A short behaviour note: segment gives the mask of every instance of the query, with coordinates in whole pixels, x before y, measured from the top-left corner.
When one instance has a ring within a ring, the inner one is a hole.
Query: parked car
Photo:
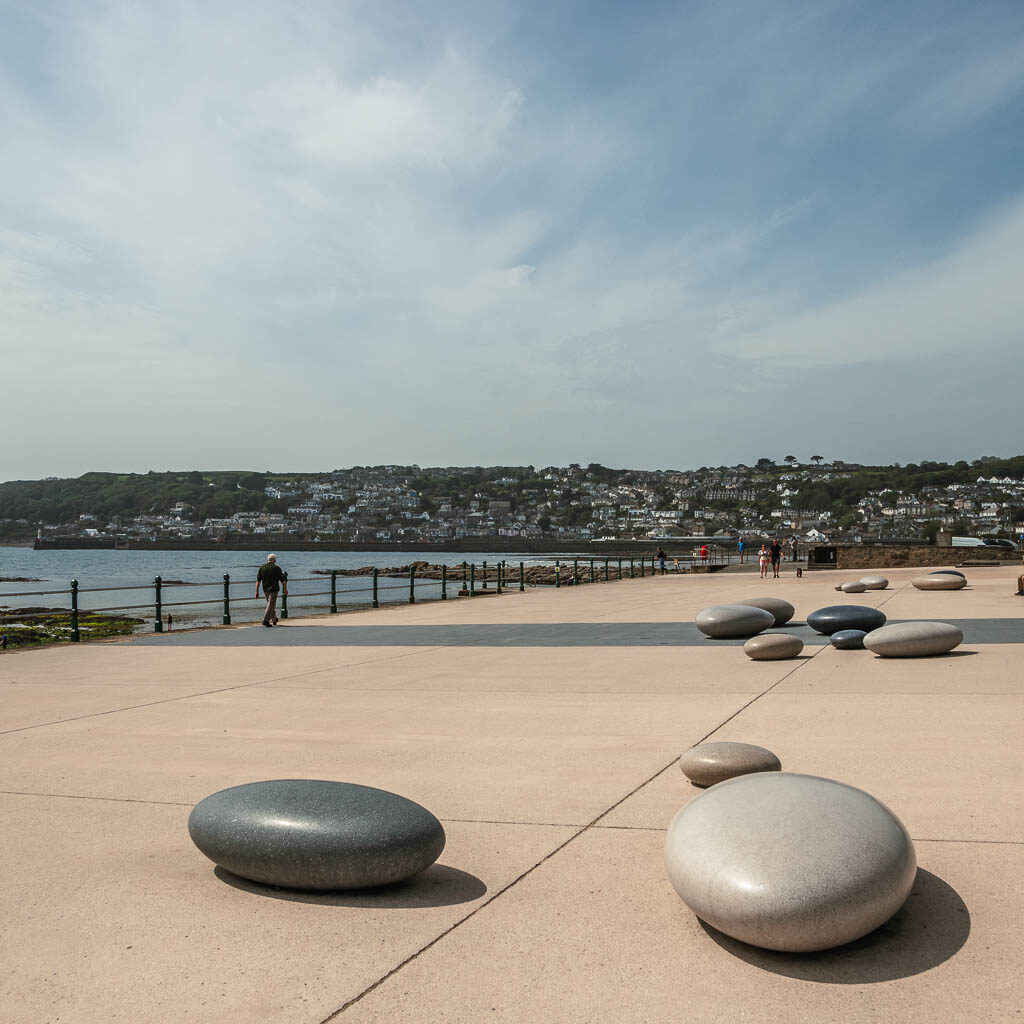
[[[1017,543],[1009,539],[992,537],[987,537],[983,539],[986,546],[1000,547],[1015,551],[1019,550]]]

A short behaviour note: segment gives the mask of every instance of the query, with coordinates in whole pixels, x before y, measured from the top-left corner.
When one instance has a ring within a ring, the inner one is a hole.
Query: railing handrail
[[[72,641],[79,641],[79,617],[102,613],[154,610],[153,632],[163,632],[163,614],[168,609],[223,604],[223,625],[231,625],[230,603],[262,601],[260,594],[231,594],[231,588],[260,586],[250,575],[234,579],[226,571],[220,581],[164,581],[159,575],[150,583],[85,588],[73,579],[67,589],[0,592],[0,598],[69,595],[71,607],[21,613],[16,609],[0,610],[0,617],[12,620],[10,626],[24,619],[69,616]],[[341,575],[342,580],[370,579],[365,586],[337,586],[339,570],[329,570],[306,577],[284,578],[286,585],[317,583],[321,588],[292,593],[293,599],[329,598],[330,613],[338,612],[339,596],[342,607],[356,607],[366,602],[346,602],[347,597],[372,592],[371,607],[379,607],[379,593],[389,591],[407,591],[410,603],[415,603],[417,588],[440,587],[439,600],[448,600],[447,587],[454,582],[460,584],[459,593],[474,596],[488,593],[503,594],[515,589],[510,583],[515,579],[505,558],[495,563],[461,561],[452,566],[440,565],[440,578],[419,576],[415,567],[389,567],[385,579],[402,580],[390,585],[380,585],[381,570],[374,566],[367,575]],[[628,579],[658,572],[657,554],[645,552],[631,555],[616,554],[575,557],[571,562],[557,558],[548,566],[553,572],[552,588]],[[739,560],[738,553],[719,545],[708,544],[708,557],[701,559],[699,548],[665,556],[673,561],[669,571],[680,571],[685,566],[720,564]],[[79,598],[88,593],[152,591],[155,599],[144,604],[80,608]],[[172,588],[217,588],[217,595],[194,600],[163,600]],[[519,591],[525,590],[525,562],[519,561]],[[287,618],[287,596],[282,599],[281,618]],[[494,592],[487,587],[490,582],[497,583]],[[622,566],[628,558],[628,569]]]

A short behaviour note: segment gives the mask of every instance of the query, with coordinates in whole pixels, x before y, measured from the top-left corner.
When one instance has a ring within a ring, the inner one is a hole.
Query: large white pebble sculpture
[[[916,589],[924,591],[947,590],[958,590],[964,588],[967,582],[965,578],[957,575],[940,573],[926,575],[913,579],[912,584]]]
[[[865,648],[882,657],[918,657],[945,654],[961,644],[963,640],[963,631],[958,627],[949,623],[925,621],[914,621],[890,624],[869,632],[864,639]]]
[[[879,927],[900,909],[910,893],[916,874],[916,854],[910,836],[898,818],[878,800],[853,786],[814,776],[769,771],[720,782],[686,805],[672,821],[666,837],[665,860],[668,876],[678,895],[701,920],[732,937],[763,948],[792,952],[823,950],[850,942]]]

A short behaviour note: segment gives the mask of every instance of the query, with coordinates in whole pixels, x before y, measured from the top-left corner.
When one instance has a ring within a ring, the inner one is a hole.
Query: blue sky
[[[887,463],[1017,453],[1024,288],[1024,4],[1014,3],[345,3],[0,3],[0,328],[8,428],[18,440],[0,451],[0,479],[76,474],[91,469],[207,468],[314,469],[373,463],[700,466],[794,453]]]

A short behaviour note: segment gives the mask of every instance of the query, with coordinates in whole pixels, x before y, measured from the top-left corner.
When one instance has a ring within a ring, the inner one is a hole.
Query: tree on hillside
[[[796,457],[792,455],[788,455],[784,457],[784,461],[791,466],[797,462]]]
[[[819,455],[812,455],[810,460],[816,464],[816,465],[820,464],[823,460],[823,456]]]

